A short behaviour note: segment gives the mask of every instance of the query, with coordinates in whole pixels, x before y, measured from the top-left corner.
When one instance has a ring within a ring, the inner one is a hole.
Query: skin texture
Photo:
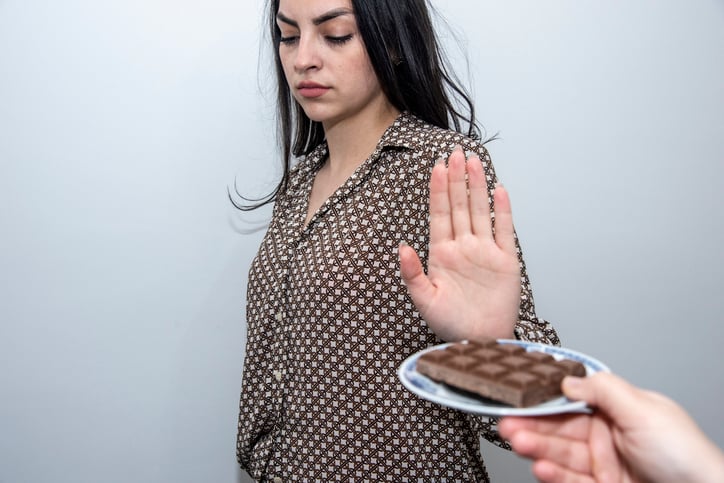
[[[548,483],[583,482],[658,482],[662,483],[711,482],[724,482],[724,454],[708,439],[697,425],[679,405],[661,394],[636,388],[617,376],[607,373],[599,373],[586,378],[565,378],[561,387],[568,398],[585,401],[597,410],[591,415],[567,415],[528,418],[516,417],[504,418],[499,425],[500,434],[511,442],[514,451],[535,461],[532,470],[540,481]]]
[[[449,157],[447,166],[440,161],[433,169],[430,186],[430,240],[428,273],[424,272],[418,256],[412,248],[404,244],[399,247],[401,275],[418,310],[433,331],[444,340],[453,341],[486,337],[511,338],[518,315],[520,291],[520,270],[516,250],[510,202],[506,190],[500,185],[495,190],[495,236],[493,232],[486,183],[481,161],[476,156],[466,160],[462,150],[457,148]]]

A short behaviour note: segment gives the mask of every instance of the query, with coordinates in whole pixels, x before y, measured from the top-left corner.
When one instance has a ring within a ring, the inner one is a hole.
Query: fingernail
[[[445,162],[444,158],[441,157],[436,160],[436,165],[440,165],[445,163]]]

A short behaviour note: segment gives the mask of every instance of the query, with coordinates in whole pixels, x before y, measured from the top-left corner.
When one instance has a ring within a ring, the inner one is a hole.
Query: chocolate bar
[[[417,371],[436,381],[500,402],[516,407],[526,407],[536,405],[562,395],[560,387],[561,380],[567,375],[583,376],[587,373],[585,367],[579,362],[568,359],[557,360],[550,355],[541,352],[527,351],[520,345],[501,343],[491,339],[484,341],[475,341],[454,343],[441,350],[436,350],[425,353],[418,358],[416,365]]]

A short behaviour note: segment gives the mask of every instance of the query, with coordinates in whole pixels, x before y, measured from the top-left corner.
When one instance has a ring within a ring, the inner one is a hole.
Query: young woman
[[[475,138],[476,128],[471,102],[444,67],[425,0],[271,0],[269,5],[270,25],[276,53],[279,118],[284,174],[273,194],[255,206],[274,201],[272,220],[250,271],[247,301],[247,344],[242,385],[237,451],[240,464],[253,478],[265,481],[488,481],[480,450],[480,436],[503,445],[491,422],[421,400],[404,389],[396,375],[397,368],[408,355],[444,340],[492,336],[558,343],[554,329],[535,315],[530,287],[507,208],[496,219],[496,238],[489,221],[484,227],[440,210],[429,212],[430,196],[444,196],[431,175],[438,159],[449,159],[448,166],[439,163],[435,172],[445,171],[457,188],[446,191],[451,207],[464,202],[488,213],[496,179],[486,150]],[[434,314],[434,301],[451,281],[444,278],[445,246],[452,236],[471,236],[480,242],[470,245],[484,251],[484,283],[478,287],[479,311]],[[449,232],[430,240],[430,224],[446,217],[452,220]],[[507,198],[501,188],[495,199],[507,207]],[[432,259],[427,257],[431,243],[437,248]],[[425,324],[425,315],[436,321],[432,328]]]

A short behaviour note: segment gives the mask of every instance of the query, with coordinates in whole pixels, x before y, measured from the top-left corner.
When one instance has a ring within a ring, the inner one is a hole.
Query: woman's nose
[[[294,66],[297,71],[303,72],[312,68],[316,68],[320,67],[321,63],[318,40],[314,37],[301,35],[298,41],[298,45],[294,62]]]

